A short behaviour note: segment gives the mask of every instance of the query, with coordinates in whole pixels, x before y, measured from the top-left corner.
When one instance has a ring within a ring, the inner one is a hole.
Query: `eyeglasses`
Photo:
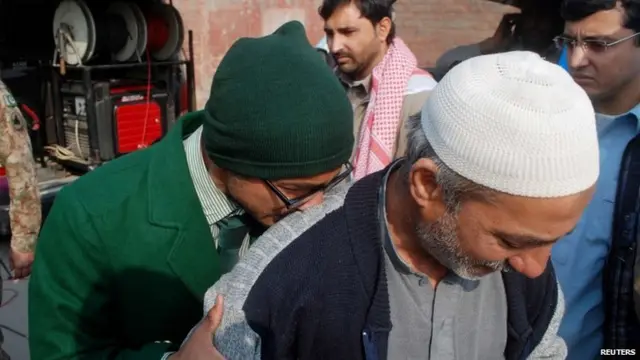
[[[556,36],[553,40],[557,48],[561,50],[566,47],[572,49],[573,49],[579,46],[586,52],[596,53],[600,53],[604,52],[609,48],[613,46],[617,45],[625,41],[633,38],[640,34],[639,32],[611,42],[605,40],[595,39],[587,39],[581,40],[573,38],[568,37],[563,35],[559,36]]]
[[[298,208],[307,202],[316,194],[320,192],[326,192],[332,189],[349,177],[353,169],[352,165],[350,163],[346,163],[342,172],[327,183],[319,186],[312,190],[308,194],[291,199],[289,198],[283,193],[269,180],[263,180],[265,183],[284,204],[288,210],[293,210]]]

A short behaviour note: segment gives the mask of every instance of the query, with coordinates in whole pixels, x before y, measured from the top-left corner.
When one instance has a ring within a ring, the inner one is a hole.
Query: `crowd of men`
[[[233,44],[218,67],[205,108],[187,115],[156,145],[110,162],[62,189],[39,235],[29,287],[29,344],[32,359],[425,359],[440,360],[597,359],[603,354],[631,355],[640,350],[640,257],[638,253],[640,193],[640,0],[566,0],[541,8],[523,6],[522,15],[506,15],[492,38],[447,53],[437,62],[441,78],[419,68],[416,57],[395,32],[392,1],[356,0],[324,0],[318,11],[325,24],[324,56],[308,42],[304,27],[294,20],[262,38],[241,38]],[[554,18],[534,35],[536,21]],[[564,50],[566,69],[556,64]],[[15,249],[28,253],[32,246]]]

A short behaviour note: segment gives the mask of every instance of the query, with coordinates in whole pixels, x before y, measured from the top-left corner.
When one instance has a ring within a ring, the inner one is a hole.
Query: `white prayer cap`
[[[441,160],[456,173],[478,184],[504,193],[521,196],[543,198],[560,197],[578,193],[587,189],[595,183],[599,174],[599,153],[594,110],[586,93],[561,67],[546,61],[533,52],[516,51],[475,57],[456,65],[435,88],[422,109],[421,121],[426,137]]]

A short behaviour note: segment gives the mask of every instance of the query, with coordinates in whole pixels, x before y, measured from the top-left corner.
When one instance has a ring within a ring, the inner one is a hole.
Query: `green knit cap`
[[[245,176],[266,179],[280,179],[306,177],[336,169],[349,160],[353,149],[353,112],[343,87],[318,53],[309,43],[301,23],[293,21],[283,25],[272,34],[261,38],[241,38],[235,42],[222,60],[214,76],[210,97],[204,110],[203,139],[207,154],[217,166]]]

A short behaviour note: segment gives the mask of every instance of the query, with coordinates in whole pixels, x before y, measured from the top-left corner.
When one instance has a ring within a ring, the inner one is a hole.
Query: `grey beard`
[[[474,259],[463,253],[460,247],[457,235],[458,224],[456,216],[450,213],[448,213],[436,222],[432,224],[421,223],[416,226],[416,233],[422,248],[441,264],[460,277],[469,280],[477,280],[486,274],[477,274],[478,267],[486,267],[494,270],[507,272],[513,269],[504,261],[487,261]]]

